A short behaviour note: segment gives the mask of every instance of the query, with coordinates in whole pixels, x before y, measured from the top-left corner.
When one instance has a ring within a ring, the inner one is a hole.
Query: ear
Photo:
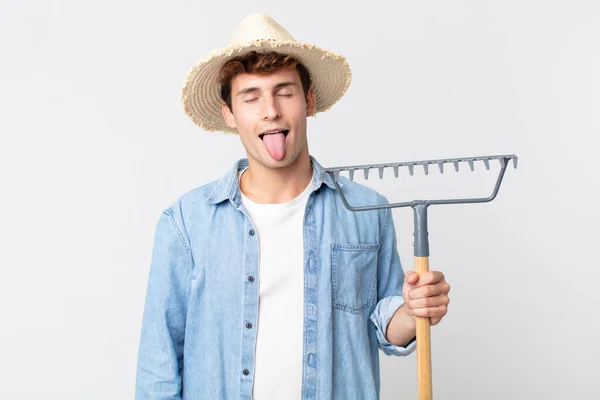
[[[222,110],[222,115],[228,127],[232,128],[236,128],[237,127],[234,116],[232,112],[228,106],[226,102],[222,102],[222,107],[221,112]]]
[[[307,116],[312,116],[315,114],[316,104],[316,96],[314,91],[311,87],[309,89],[306,96],[307,106]]]

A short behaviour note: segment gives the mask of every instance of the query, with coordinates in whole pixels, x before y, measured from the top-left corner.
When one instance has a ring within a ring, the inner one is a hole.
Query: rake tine
[[[509,155],[496,155],[492,156],[444,159],[426,160],[385,164],[358,165],[325,169],[338,183],[340,174],[348,171],[350,181],[353,181],[357,170],[363,169],[364,175],[364,179],[369,180],[370,169],[377,169],[379,178],[384,178],[386,168],[392,167],[396,178],[399,178],[399,167],[408,167],[410,176],[414,176],[414,172],[415,166],[422,166],[425,175],[429,175],[430,165],[437,164],[441,175],[444,171],[445,163],[452,163],[456,172],[459,172],[461,162],[467,162],[471,171],[475,171],[475,162],[483,161],[486,170],[490,170],[490,162],[497,159],[500,163],[503,172],[511,161],[515,170],[518,166],[518,157],[513,154]],[[500,183],[501,177],[498,181]]]

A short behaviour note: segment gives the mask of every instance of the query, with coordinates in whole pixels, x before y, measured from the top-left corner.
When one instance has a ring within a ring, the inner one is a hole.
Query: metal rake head
[[[358,165],[328,168],[323,169],[323,173],[329,174],[332,178],[334,183],[340,194],[343,203],[349,210],[354,211],[372,210],[376,209],[422,205],[427,206],[434,204],[448,204],[471,203],[489,202],[496,197],[506,169],[508,164],[512,160],[514,169],[517,169],[518,159],[517,155],[494,155],[492,156],[487,156],[441,159],[391,163]],[[370,170],[378,170],[379,178],[383,178],[385,169],[392,169],[395,177],[399,177],[399,171],[400,167],[407,167],[409,174],[413,176],[415,166],[422,166],[426,175],[429,175],[429,165],[437,165],[439,169],[440,173],[444,173],[444,164],[452,164],[458,173],[461,163],[467,163],[472,172],[475,168],[475,162],[482,162],[488,171],[490,168],[490,161],[499,160],[501,168],[493,193],[490,196],[482,198],[458,199],[434,200],[415,200],[410,202],[396,203],[381,205],[353,206],[348,203],[339,185],[339,179],[340,173],[348,171],[349,180],[353,180],[355,172],[362,169],[366,181],[369,177]]]

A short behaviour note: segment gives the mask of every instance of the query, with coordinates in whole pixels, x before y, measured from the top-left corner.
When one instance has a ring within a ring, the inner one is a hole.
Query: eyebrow
[[[283,87],[292,86],[297,86],[297,83],[292,81],[284,81],[286,82],[281,82],[275,85],[273,89],[277,90]],[[249,87],[241,90],[235,95],[238,96],[260,90],[258,87]]]

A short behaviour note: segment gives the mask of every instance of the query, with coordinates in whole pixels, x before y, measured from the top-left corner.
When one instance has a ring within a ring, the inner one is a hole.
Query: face
[[[256,162],[267,168],[280,168],[287,167],[299,162],[309,162],[306,131],[307,127],[307,116],[314,115],[315,105],[315,94],[311,88],[305,97],[299,75],[294,68],[282,68],[268,75],[248,74],[239,74],[231,80],[232,111],[224,102],[222,106],[222,114],[228,126],[237,129],[250,163]]]

